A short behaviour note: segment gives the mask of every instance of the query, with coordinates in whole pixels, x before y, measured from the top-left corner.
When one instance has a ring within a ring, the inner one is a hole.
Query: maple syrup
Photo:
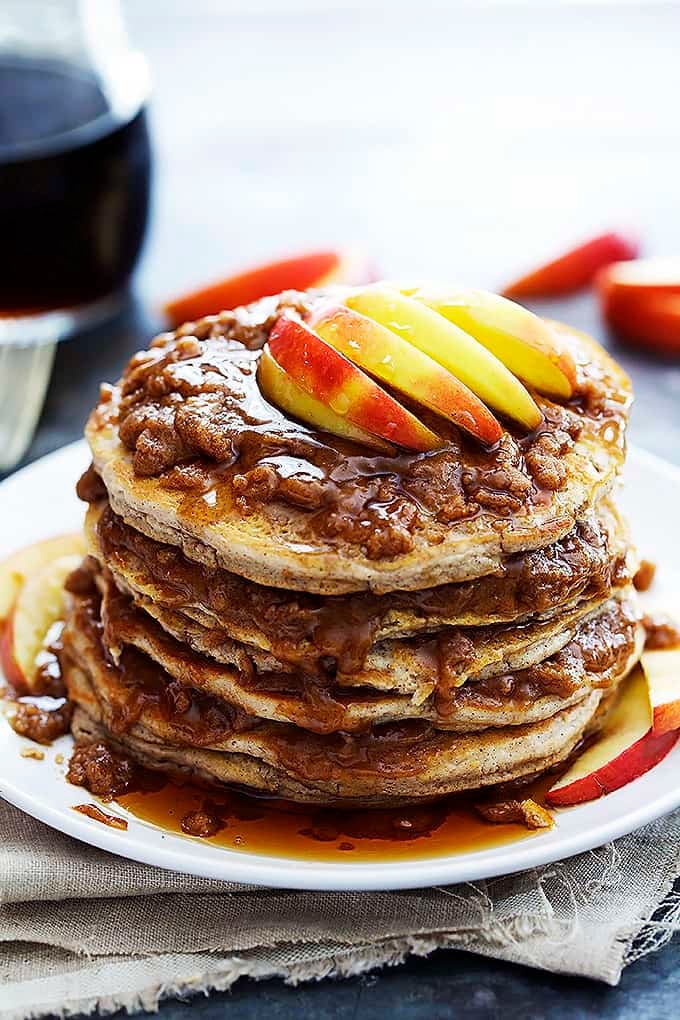
[[[145,111],[141,103],[132,116],[123,119],[114,111],[101,84],[92,76],[68,63],[34,60],[16,54],[0,59],[0,232],[4,241],[0,253],[0,310],[6,314],[21,314],[86,304],[114,293],[124,286],[138,257],[145,232],[149,200],[151,158]]]
[[[233,792],[216,792],[168,781],[158,789],[130,792],[116,799],[116,803],[138,819],[179,835],[187,835],[182,823],[187,816],[202,813],[220,822],[215,834],[197,837],[202,842],[242,852],[325,862],[354,862],[411,860],[484,850],[533,837],[544,830],[530,830],[525,825],[513,823],[493,824],[486,821],[476,811],[470,799],[459,795],[428,804],[401,808],[350,810],[310,807]],[[523,787],[522,795],[542,803],[545,792],[555,781],[554,773]]]

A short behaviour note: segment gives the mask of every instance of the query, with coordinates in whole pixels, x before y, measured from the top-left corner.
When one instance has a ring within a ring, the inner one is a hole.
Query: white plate
[[[622,789],[595,802],[557,812],[557,826],[516,843],[467,853],[386,863],[344,863],[315,862],[234,851],[162,830],[112,807],[129,819],[128,831],[115,830],[74,812],[71,808],[82,801],[82,791],[63,781],[64,766],[55,764],[55,754],[68,758],[72,739],[65,736],[48,749],[43,763],[19,757],[25,744],[2,717],[0,721],[0,794],[24,811],[59,830],[92,845],[138,861],[194,875],[278,887],[334,890],[411,888],[479,879],[520,871],[588,850],[629,832],[680,806],[680,743],[657,767]],[[74,495],[74,482],[89,460],[84,443],[73,444],[29,466],[0,485],[0,559],[31,541],[80,527],[84,508]],[[654,597],[667,595],[670,604],[680,592],[680,545],[677,540],[680,505],[680,470],[642,451],[630,451],[623,502],[631,520],[634,536],[642,555],[657,562],[660,567]]]

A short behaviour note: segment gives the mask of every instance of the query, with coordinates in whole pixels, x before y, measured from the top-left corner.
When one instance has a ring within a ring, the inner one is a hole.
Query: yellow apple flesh
[[[20,677],[20,682],[30,690],[34,684],[36,673],[36,659],[42,649],[46,635],[52,625],[62,617],[65,579],[81,562],[82,558],[79,554],[71,554],[54,559],[37,571],[29,575],[20,591],[14,608],[6,625],[6,633],[10,634],[11,645],[9,650],[15,669],[10,668],[10,679],[13,683]]]
[[[541,412],[524,386],[497,357],[466,332],[432,309],[392,288],[379,285],[352,292],[345,299],[345,305],[384,326],[435,360],[460,380],[487,405],[528,429],[536,428],[542,419]]]
[[[559,340],[549,324],[520,305],[495,294],[480,290],[437,288],[420,288],[406,293],[423,303],[472,336],[491,352],[517,377],[540,393],[565,399],[571,398],[576,382],[576,369],[571,355],[560,345]]]
[[[660,735],[680,728],[680,648],[645,650],[641,659],[641,664],[646,677],[649,689],[649,696],[652,712],[654,733]]]
[[[85,555],[84,539],[81,533],[61,535],[41,541],[19,550],[0,564],[0,620],[6,619],[14,606],[20,590],[27,577],[37,572],[51,561],[65,555],[77,554],[81,557]]]

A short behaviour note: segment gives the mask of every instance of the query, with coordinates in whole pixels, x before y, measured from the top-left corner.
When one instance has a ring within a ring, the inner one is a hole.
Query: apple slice
[[[164,311],[173,327],[227,309],[249,304],[261,298],[289,289],[303,290],[343,283],[357,285],[376,278],[365,256],[357,252],[342,252],[329,250],[308,253],[257,266],[171,300],[165,304]]]
[[[655,735],[661,735],[680,728],[680,648],[646,650],[641,657],[641,665],[647,680],[653,722],[652,727]]]
[[[470,335],[427,306],[389,287],[376,285],[352,293],[344,300],[347,306],[384,326],[436,361],[472,390],[484,403],[529,429],[535,428],[541,421],[541,412],[521,382],[489,351]]]
[[[576,368],[572,357],[560,343],[554,332],[546,322],[523,307],[498,295],[480,290],[422,288],[404,292],[425,304],[473,337],[489,350],[521,380],[541,393],[567,399],[571,396],[576,384]]]
[[[395,448],[377,437],[354,425],[300,388],[288,374],[277,363],[266,346],[258,363],[258,381],[265,396],[272,403],[289,413],[320,429],[369,447],[386,455],[395,455]]]
[[[356,364],[411,399],[451,421],[488,445],[496,444],[503,432],[502,427],[482,402],[464,385],[434,360],[390,330],[340,304],[320,309],[309,321],[309,325],[321,338]]]
[[[629,343],[662,355],[678,355],[680,351],[680,257],[655,257],[613,264],[599,274],[597,281],[603,317],[612,330]]]
[[[16,686],[31,688],[35,680],[37,656],[42,649],[48,630],[62,615],[65,578],[83,561],[80,554],[64,555],[53,560],[29,576],[19,593],[14,609],[5,624],[2,646],[2,665],[7,678]]]
[[[622,260],[635,259],[639,252],[638,242],[616,233],[605,233],[579,245],[505,286],[502,291],[503,296],[511,298],[532,298],[551,297],[566,294],[587,287],[593,280],[598,271],[609,264]]]
[[[680,294],[664,293],[652,288],[648,294],[642,287],[638,291],[618,289],[600,291],[602,315],[609,327],[623,340],[630,344],[663,356],[677,356],[680,352]]]
[[[287,316],[280,316],[269,334],[268,348],[273,358],[301,389],[321,403],[327,405],[332,412],[357,427],[390,442],[417,451],[428,451],[442,445],[439,438],[356,366],[299,321]],[[303,416],[300,409],[294,413]]]
[[[6,619],[15,603],[20,590],[27,577],[35,573],[54,559],[67,555],[78,555],[82,558],[85,554],[85,545],[82,533],[62,535],[47,539],[22,548],[0,563],[0,620]]]
[[[628,679],[596,742],[581,755],[570,768],[546,794],[546,802],[551,806],[567,806],[589,801],[616,790],[642,775],[664,758],[676,743],[679,732],[674,731],[657,734],[652,730],[652,713],[646,679],[641,669],[636,668]]]
[[[654,296],[680,295],[680,257],[652,257],[629,261],[615,262],[604,269],[598,274],[597,285],[602,297],[618,295],[640,298]]]

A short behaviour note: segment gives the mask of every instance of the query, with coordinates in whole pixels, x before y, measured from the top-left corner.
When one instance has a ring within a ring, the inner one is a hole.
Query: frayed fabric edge
[[[109,1015],[122,1009],[129,1013],[141,1011],[155,1012],[162,1000],[170,997],[185,998],[230,989],[239,978],[247,977],[256,980],[278,978],[291,985],[331,978],[339,979],[359,976],[379,967],[400,965],[410,955],[425,957],[438,948],[466,948],[469,944],[469,932],[401,938],[339,950],[319,959],[288,965],[277,965],[236,955],[226,959],[210,973],[186,975],[170,982],[156,983],[127,995],[103,995],[78,998],[61,1008],[53,1002],[44,1001],[28,1008],[0,1012],[0,1020],[38,1020],[47,1015],[57,1016],[62,1020],[79,1015]]]

